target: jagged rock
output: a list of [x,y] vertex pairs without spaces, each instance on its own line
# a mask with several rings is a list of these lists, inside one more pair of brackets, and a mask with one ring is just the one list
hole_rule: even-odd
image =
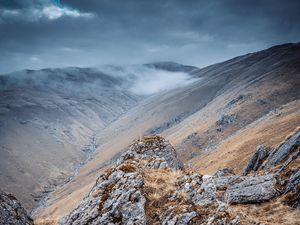
[[234,171],[232,169],[228,168],[223,168],[225,169],[221,169],[217,171],[214,175],[214,176],[219,177],[227,176],[231,176],[235,175]]
[[143,169],[182,169],[182,164],[178,159],[174,148],[165,140],[158,136],[146,137],[132,144],[126,152],[122,154],[117,162],[116,166],[108,170],[102,175],[98,179],[96,184],[88,195],[79,206],[60,222],[61,225],[89,224],[146,224],[145,204],[146,200],[142,193],[142,189],[144,184]]
[[169,142],[162,138],[158,136],[147,136],[143,138],[143,141],[138,141],[130,146],[129,150],[122,155],[118,161],[118,163],[122,162],[125,159],[142,157],[145,160],[150,157],[155,157],[163,159],[166,161],[168,166],[173,169],[183,169],[183,163],[178,159],[177,154],[175,150]]
[[299,169],[296,173],[291,176],[285,190],[287,199],[287,203],[292,207],[300,209],[300,171]]
[[299,170],[291,176],[286,187],[285,191],[286,193],[290,191],[294,191],[294,193],[300,184],[300,170]]
[[89,194],[77,208],[71,212],[71,214],[63,219],[60,223],[61,225],[92,224],[146,224],[146,218],[144,209],[145,201],[146,201],[141,192],[144,181],[142,176],[138,170],[138,168],[135,163],[129,164],[124,163],[113,169],[107,171],[107,173],[99,177],[96,184]]
[[33,223],[32,219],[28,216],[26,210],[25,210],[14,196],[10,194],[6,194],[0,191],[0,225],[32,225]]
[[292,135],[284,142],[278,147],[270,154],[264,167],[265,168],[269,169],[271,167],[275,166],[280,163],[284,160],[299,146],[300,146],[300,130],[298,130]]
[[269,154],[270,148],[264,145],[259,145],[261,146],[258,146],[256,151],[252,157],[249,161],[245,169],[244,170],[243,174],[244,176],[249,174],[252,171],[257,171],[264,161],[268,156]]
[[289,165],[297,159],[300,155],[300,151],[298,151],[296,152],[290,156],[288,160],[286,160],[286,161],[282,166],[276,173],[276,174],[280,174],[284,172],[289,166]]
[[[60,225],[103,224],[142,224],[184,225],[191,224],[243,224],[243,218],[233,208],[232,204],[256,203],[265,202],[285,192],[278,190],[279,175],[270,174],[262,176],[240,176],[234,175],[233,171],[227,168],[220,170],[213,176],[204,175],[184,169],[173,147],[163,138],[156,136],[149,136],[134,142],[120,157],[115,165],[105,171],[97,180],[96,184],[78,207],[60,221]],[[291,194],[288,205],[299,207],[299,170],[295,170],[297,161],[287,164],[288,170],[281,174],[283,190]],[[259,160],[265,157],[265,148],[260,147],[251,164],[251,169],[257,169],[260,164]]]
[[238,183],[233,185],[227,189],[225,196],[226,201],[229,203],[258,203],[269,200],[273,198],[279,194],[277,190],[276,190],[274,186],[276,182],[276,181],[272,175],[264,175],[266,176],[248,177],[243,177],[242,181]]

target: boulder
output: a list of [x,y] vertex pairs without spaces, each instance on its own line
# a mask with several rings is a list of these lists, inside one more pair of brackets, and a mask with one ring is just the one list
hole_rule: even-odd
[[4,194],[6,193],[0,191],[0,225],[33,225],[33,223],[32,219],[28,216],[26,211],[14,196],[10,194]]
[[276,181],[273,175],[264,175],[266,176],[245,177],[244,176],[242,181],[231,186],[227,189],[225,196],[225,200],[229,203],[258,203],[263,202],[269,200],[273,198],[279,194],[277,190],[275,189],[275,185]]

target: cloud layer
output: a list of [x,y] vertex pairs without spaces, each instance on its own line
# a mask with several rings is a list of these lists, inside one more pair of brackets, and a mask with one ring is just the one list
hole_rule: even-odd
[[43,19],[55,20],[63,17],[67,17],[80,18],[78,17],[87,18],[91,18],[94,16],[92,13],[82,12],[76,9],[69,7],[61,5],[60,2],[54,2],[45,0],[43,1],[34,1],[30,4],[21,8],[6,8],[0,9],[0,20],[3,24],[7,20],[25,21],[34,22]]
[[270,46],[287,42],[300,42],[300,1],[296,0],[277,1],[269,0],[214,0],[210,1],[202,0],[150,0],[63,0],[59,1],[41,0],[0,0],[0,73],[8,72],[25,68],[34,68],[72,66],[90,66],[102,64],[113,64],[142,63],[154,61],[176,61],[180,63],[189,64],[201,67],[233,57],[238,55],[260,50]]

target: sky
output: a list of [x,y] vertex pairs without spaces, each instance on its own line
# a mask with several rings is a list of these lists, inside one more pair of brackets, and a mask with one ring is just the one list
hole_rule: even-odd
[[0,0],[0,70],[1,74],[23,69],[36,69],[50,67],[61,67],[74,66],[87,67],[105,64],[138,64],[162,61],[170,61],[202,67],[222,61],[240,55],[260,50],[278,44],[300,41],[300,1],[296,0]]

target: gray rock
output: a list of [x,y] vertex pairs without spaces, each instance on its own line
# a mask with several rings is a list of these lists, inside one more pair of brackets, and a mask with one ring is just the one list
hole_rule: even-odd
[[276,181],[272,175],[267,175],[263,176],[249,177],[244,177],[242,182],[233,185],[227,189],[225,196],[225,200],[229,203],[258,203],[263,202],[269,200],[273,198],[279,194],[275,188],[274,186]]
[[176,225],[187,225],[193,218],[197,216],[197,214],[194,210],[193,212],[189,212],[182,214],[178,220],[177,221]]
[[293,153],[289,158],[289,159],[285,161],[285,162],[282,166],[276,173],[276,174],[280,174],[284,172],[285,172],[285,171],[293,161],[297,159],[300,155],[300,151]]
[[275,166],[283,161],[299,146],[300,146],[300,130],[298,130],[283,143],[271,153],[267,160],[267,164],[266,162],[265,167],[267,169],[271,167]]
[[244,170],[243,174],[244,176],[249,174],[252,171],[257,171],[264,161],[268,156],[269,154],[270,148],[265,145],[261,145],[259,146],[258,146],[256,151],[252,157],[249,161],[245,169]]
[[219,177],[227,176],[231,176],[235,175],[234,171],[232,169],[228,168],[223,168],[225,169],[221,169],[217,171],[214,175],[214,176]]
[[217,126],[220,126],[225,127],[229,125],[234,123],[236,120],[236,118],[237,116],[233,114],[231,115],[223,115],[216,123]]
[[290,191],[296,192],[298,190],[296,190],[297,188],[300,184],[300,170],[299,170],[293,174],[289,179],[288,184],[286,186],[285,193],[289,192]]
[[33,223],[32,219],[28,216],[26,211],[13,195],[9,194],[6,194],[0,191],[0,225],[33,225]]

